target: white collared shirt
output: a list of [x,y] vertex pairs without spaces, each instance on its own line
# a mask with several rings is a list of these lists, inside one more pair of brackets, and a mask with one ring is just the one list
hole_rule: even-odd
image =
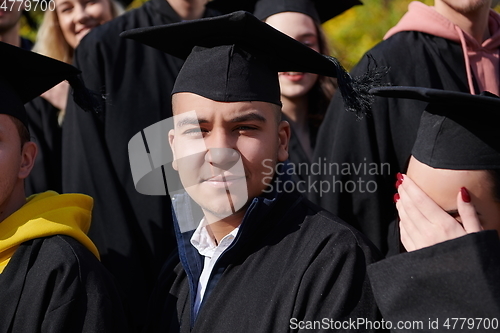
[[204,266],[198,284],[194,307],[195,314],[197,314],[201,305],[212,270],[219,257],[233,242],[239,230],[238,226],[230,233],[223,237],[218,246],[207,230],[206,220],[202,218],[202,220],[192,236],[190,242],[204,258]]

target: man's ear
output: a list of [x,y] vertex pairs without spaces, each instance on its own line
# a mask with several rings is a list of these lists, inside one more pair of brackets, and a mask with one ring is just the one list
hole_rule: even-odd
[[20,169],[18,175],[19,179],[25,179],[30,173],[34,165],[37,154],[37,145],[33,142],[29,141],[24,144],[21,150],[21,162]]
[[281,121],[278,127],[278,136],[279,140],[278,153],[278,160],[279,162],[283,162],[287,160],[289,156],[288,149],[291,132],[290,124],[286,121]]
[[172,153],[173,156],[172,167],[174,170],[178,171],[178,168],[176,160],[176,156],[174,147],[175,131],[174,129],[170,129],[168,135],[169,143]]

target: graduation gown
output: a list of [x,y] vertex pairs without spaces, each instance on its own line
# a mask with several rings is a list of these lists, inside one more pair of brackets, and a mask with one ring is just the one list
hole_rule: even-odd
[[[310,199],[361,230],[384,254],[392,247],[397,254],[399,247],[399,233],[388,228],[397,213],[393,202],[395,175],[405,170],[415,140],[420,118],[426,103],[421,101],[375,97],[371,110],[371,114],[358,121],[355,115],[345,111],[341,96],[337,93],[334,97],[319,131],[313,161],[320,159],[322,164],[327,166],[327,171],[313,178],[317,181],[330,182],[330,188],[323,184],[324,192],[316,191],[309,194]],[[382,82],[393,85],[416,86],[464,92],[469,92],[462,49],[459,44],[446,39],[423,33],[410,31],[398,33],[377,45],[364,56],[352,72],[353,76],[360,75],[375,65],[388,67],[389,71]]]
[[122,302],[111,276],[92,253],[72,237],[60,235],[35,239],[22,243],[16,251],[0,276],[0,333],[15,332],[49,332],[53,333],[82,332],[94,333],[101,332],[130,332],[128,322]]
[[25,181],[26,196],[51,190],[62,193],[62,171],[61,150],[62,130],[58,122],[58,118],[59,110],[42,97],[38,97],[25,105],[25,108],[28,116],[29,130],[32,141],[37,144],[38,150],[34,166],[30,174]]
[[[178,234],[179,252],[170,259],[164,269],[150,303],[146,328],[143,332],[215,332],[219,333],[250,332],[296,332],[300,325],[307,325],[306,321],[336,320],[347,321],[358,318],[377,319],[378,314],[366,275],[366,264],[372,262],[376,255],[360,233],[326,211],[322,211],[297,192],[281,194],[274,198],[258,197],[251,202],[234,242],[219,258],[214,267],[197,317],[192,316],[196,288],[203,266],[203,259],[189,241],[194,231]],[[183,201],[176,197],[174,203],[176,213],[182,211]],[[313,331],[325,331],[324,327]]]
[[[179,22],[180,18],[165,0],[152,0],[142,6],[92,30],[81,42],[75,52],[74,63],[82,72],[82,76],[88,88],[103,94],[105,99],[100,115],[87,113],[76,106],[73,100],[69,97],[63,129],[63,193],[77,192],[91,195],[95,200],[92,224],[89,235],[100,251],[103,264],[109,269],[132,300],[134,316],[140,320],[143,316],[149,295],[163,263],[175,246],[171,223],[170,200],[165,196],[147,196],[138,193],[134,186],[129,163],[128,142],[137,133],[147,127],[172,115],[170,92],[183,62],[179,59],[131,40],[120,38],[119,33],[130,29]],[[211,11],[205,14],[213,16]]]
[[[298,137],[294,133],[293,127],[291,130],[291,134],[288,146],[289,147],[288,152],[289,154],[288,161],[294,165],[295,170],[295,174],[293,177],[294,181],[308,181],[308,177],[310,173],[310,169],[311,161]],[[309,136],[312,147],[314,148],[316,142],[317,134],[317,127],[309,123]],[[288,121],[291,125],[291,122],[287,116],[283,112],[282,116],[282,120]]]
[[[394,325],[399,320],[423,321],[425,331],[451,331],[454,324],[456,331],[461,331],[462,319],[457,323],[451,318],[467,318],[472,324],[471,318],[475,319],[472,330],[466,322],[462,331],[489,332],[498,331],[500,316],[500,242],[496,231],[481,231],[415,251],[394,256],[369,266],[368,272],[376,299],[385,320],[390,320]],[[492,325],[488,330],[488,322],[480,323],[477,318],[490,318],[490,326],[496,317],[496,329]],[[394,332],[408,332],[408,330],[393,329]]]

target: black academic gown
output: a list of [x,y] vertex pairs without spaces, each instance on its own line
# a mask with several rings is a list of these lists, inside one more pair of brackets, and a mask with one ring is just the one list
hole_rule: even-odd
[[[132,300],[133,313],[140,323],[148,297],[163,263],[175,246],[171,223],[170,200],[165,196],[150,196],[139,194],[134,187],[129,161],[128,150],[129,140],[141,130],[172,115],[170,93],[177,75],[183,62],[179,59],[134,41],[120,38],[119,33],[130,29],[179,22],[180,18],[165,0],[152,0],[142,6],[92,30],[81,42],[75,52],[75,66],[81,70],[83,78],[88,88],[103,94],[105,99],[100,116],[88,113],[77,107],[69,97],[63,128],[63,193],[77,192],[87,194],[94,198],[93,220],[89,235],[100,251],[103,264],[109,269]],[[212,12],[205,14],[212,16]]]
[[[484,231],[471,234],[415,251],[394,256],[369,266],[368,272],[376,299],[385,320],[390,320],[395,326],[398,321],[423,321],[423,331],[443,332],[448,331],[489,332],[498,331],[500,324],[500,242],[496,231]],[[399,330],[395,327],[394,332],[408,332],[408,330]],[[469,321],[465,323],[460,318],[465,318]],[[451,318],[459,318],[458,321]]]
[[[395,230],[389,230],[389,224],[397,217],[393,201],[395,178],[396,173],[405,170],[417,132],[421,115],[426,105],[423,101],[375,97],[370,115],[359,121],[354,115],[345,111],[340,94],[335,94],[319,131],[313,162],[321,158],[321,165],[326,165],[327,171],[313,178],[318,181],[324,181],[322,194],[319,190],[309,194],[310,199],[352,224],[366,234],[383,253],[387,253],[389,247],[398,253],[399,235]],[[370,65],[386,66],[390,69],[383,81],[392,85],[416,86],[464,92],[469,92],[466,75],[463,53],[459,44],[442,38],[418,32],[400,32],[379,44],[365,55],[352,72],[354,76],[363,74]],[[331,183],[328,191],[326,182]]]
[[[179,255],[174,255],[166,265],[150,303],[146,328],[143,332],[200,332],[235,333],[295,332],[314,321],[346,321],[364,318],[374,321],[379,317],[366,275],[366,264],[373,261],[374,253],[361,234],[334,216],[314,205],[297,192],[281,194],[274,198],[259,197],[254,199],[250,205],[236,237],[231,245],[219,258],[213,269],[197,319],[192,315],[195,289],[203,267],[203,259],[190,243],[193,231],[182,234],[178,233]],[[176,196],[174,203],[176,212],[182,211],[183,199]],[[325,326],[310,331],[328,331]],[[365,332],[361,329],[352,331]]]
[[90,333],[119,332],[130,332],[128,321],[121,297],[114,284],[112,277],[99,262],[95,256],[79,242],[68,236],[57,235],[49,237],[35,239],[21,244],[0,276],[0,333],[36,332],[67,333],[86,332]]
[[25,105],[28,118],[31,140],[37,144],[38,150],[34,166],[30,174],[25,181],[26,196],[51,190],[62,193],[62,172],[61,149],[62,131],[58,121],[58,115],[60,111],[49,102],[40,96]]

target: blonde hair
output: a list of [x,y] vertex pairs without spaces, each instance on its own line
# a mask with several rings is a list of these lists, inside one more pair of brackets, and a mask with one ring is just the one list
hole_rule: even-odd
[[[43,21],[38,31],[35,46],[34,44],[33,51],[52,58],[71,64],[73,60],[74,49],[66,42],[60,27],[56,10],[53,11],[47,10],[44,15]],[[124,11],[123,7],[117,2],[113,0],[109,0],[111,7],[111,13],[113,18],[121,15]]]
[[[69,45],[64,37],[59,24],[57,13],[54,9],[54,11],[47,10],[44,15],[43,21],[38,31],[36,42],[33,48],[34,52],[44,55],[69,64],[73,62],[74,49]],[[112,18],[115,18],[125,12],[123,8],[117,1],[109,0],[111,7],[111,12]],[[61,126],[65,115],[65,110],[60,110],[58,114],[58,122]]]

